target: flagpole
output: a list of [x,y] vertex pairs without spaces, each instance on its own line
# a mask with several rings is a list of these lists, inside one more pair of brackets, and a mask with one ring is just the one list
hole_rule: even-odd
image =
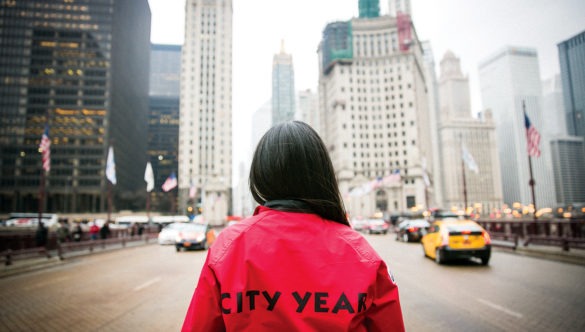
[[[536,212],[537,210],[535,196],[535,191],[534,187],[535,185],[535,181],[533,177],[533,171],[531,157],[529,151],[528,153],[529,175],[530,175],[529,184],[531,188],[531,194],[533,209],[534,207],[533,216],[534,220],[537,220],[537,217]],[[526,109],[525,102],[524,100],[522,101],[523,113],[524,117],[526,117]],[[526,127],[525,129],[528,135],[528,130]]]
[[112,193],[111,195],[112,189],[112,184],[111,182],[107,180],[108,186],[108,205],[107,222],[111,221],[110,220],[111,213],[112,207]]
[[[38,215],[38,226],[41,227],[42,221],[43,210],[45,193],[46,171],[43,158],[44,155],[43,152],[46,147],[44,147],[42,152],[41,163],[41,170],[39,188],[39,192]],[[45,131],[47,131],[47,127],[49,123],[49,118],[50,114],[48,109],[46,115],[46,120]],[[41,146],[42,144],[43,138],[41,138]],[[49,142],[49,150],[50,148],[50,140]],[[49,157],[49,163],[50,161],[50,155]]]
[[[464,213],[466,213],[467,209],[467,191],[466,184],[465,167],[464,160],[463,158],[461,159],[462,171],[463,188],[464,204]],[[462,136],[460,133],[460,138],[461,148],[463,145],[462,140]]]
[[146,201],[146,203],[147,217],[150,223],[150,194],[147,190]]
[[46,177],[44,168],[41,165],[41,172],[39,188],[39,192],[38,217],[38,221],[39,227],[42,222],[42,218],[44,201],[45,181]]

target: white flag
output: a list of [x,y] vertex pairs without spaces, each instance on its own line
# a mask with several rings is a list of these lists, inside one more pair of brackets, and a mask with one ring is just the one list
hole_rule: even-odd
[[151,192],[154,188],[155,184],[154,176],[152,167],[150,162],[147,162],[144,178],[144,179],[147,184],[146,190],[147,192]]
[[479,169],[473,157],[469,152],[464,144],[462,144],[462,157],[466,164],[469,169],[477,174],[478,172],[479,174]]
[[115,167],[114,154],[113,147],[111,146],[110,145],[107,158],[106,171],[106,176],[109,181],[114,185],[116,185],[117,181],[116,176],[116,171]]

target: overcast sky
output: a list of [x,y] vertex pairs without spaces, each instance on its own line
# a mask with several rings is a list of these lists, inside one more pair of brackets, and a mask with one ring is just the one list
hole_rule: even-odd
[[[411,0],[413,8],[413,22],[420,40],[430,40],[437,66],[448,49],[461,59],[463,73],[469,74],[473,114],[482,109],[477,78],[477,69],[479,62],[506,45],[532,47],[538,51],[541,78],[546,79],[559,72],[557,44],[585,30],[585,0]],[[244,159],[249,150],[251,115],[271,98],[271,75],[273,55],[280,50],[280,43],[284,38],[286,51],[293,56],[296,90],[316,89],[318,80],[317,48],[324,28],[327,23],[339,20],[345,21],[358,15],[358,0],[233,0],[233,92],[234,164]],[[183,44],[185,0],[149,0],[152,13],[151,42],[163,44]],[[387,14],[388,0],[380,0],[381,14]]]

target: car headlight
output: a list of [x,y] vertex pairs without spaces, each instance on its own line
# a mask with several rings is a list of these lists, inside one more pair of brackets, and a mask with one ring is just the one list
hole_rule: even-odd
[[201,241],[205,240],[205,236],[204,234],[200,234],[202,235],[198,235],[196,238],[197,243],[198,242],[203,242]]

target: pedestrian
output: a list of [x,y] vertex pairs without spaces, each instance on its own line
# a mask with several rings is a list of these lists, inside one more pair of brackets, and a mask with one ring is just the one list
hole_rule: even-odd
[[109,226],[109,221],[106,221],[102,227],[100,229],[100,238],[103,239],[107,239],[109,236],[111,232]]
[[45,226],[43,221],[39,221],[35,236],[35,242],[37,247],[45,247],[47,243],[48,235],[48,230]]
[[92,222],[90,227],[89,230],[90,238],[91,240],[95,240],[98,238],[99,228],[95,222],[96,221]]
[[65,221],[59,221],[58,227],[56,231],[57,235],[57,239],[58,243],[64,243],[69,240],[69,235],[70,237],[68,225],[65,224]]
[[138,234],[138,225],[134,222],[133,224],[132,222],[131,229],[131,236],[139,235]]
[[292,121],[273,126],[262,138],[257,146],[250,169],[249,186],[255,201],[260,204],[256,209],[253,216],[223,230],[209,250],[182,327],[182,331],[265,331],[404,331],[404,325],[397,287],[386,264],[362,235],[350,228],[333,167],[325,145],[316,132],[304,122]]
[[73,235],[73,239],[75,242],[79,242],[81,241],[83,232],[81,226],[79,222],[77,222],[72,233]]

